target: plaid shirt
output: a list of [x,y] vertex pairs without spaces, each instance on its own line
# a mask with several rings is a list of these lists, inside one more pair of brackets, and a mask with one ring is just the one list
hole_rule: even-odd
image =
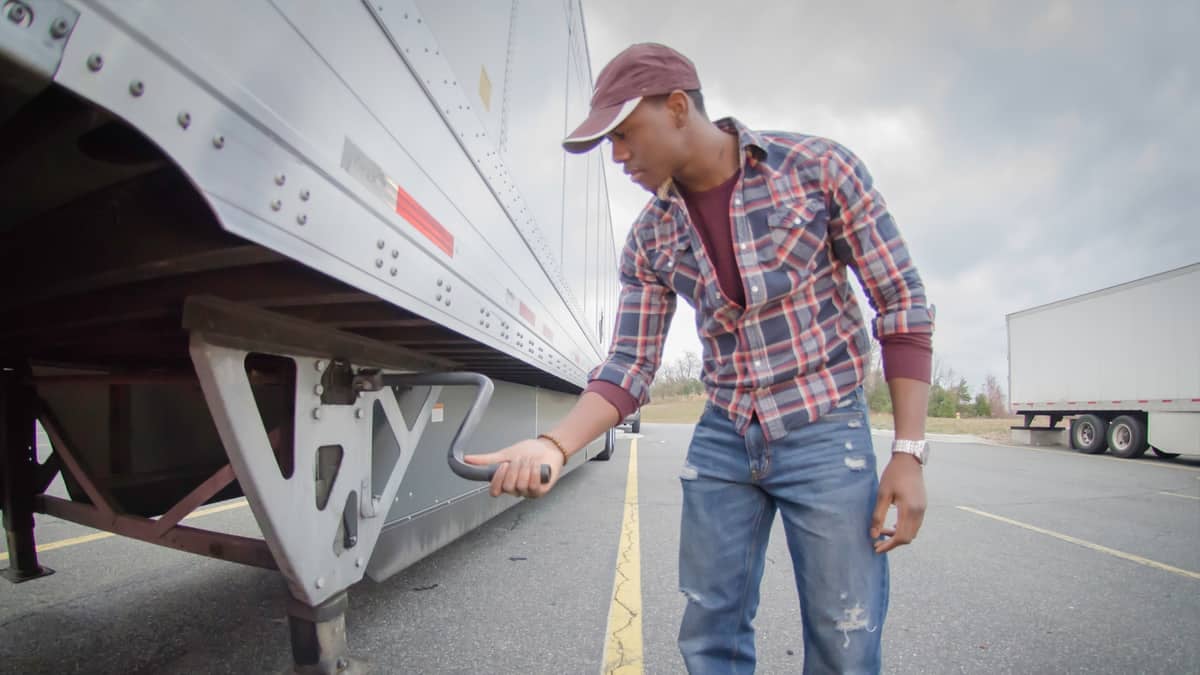
[[662,357],[662,346],[680,294],[696,309],[696,321],[704,352],[702,377],[711,404],[726,412],[744,434],[756,412],[768,440],[782,438],[788,430],[817,419],[861,384],[871,344],[847,274],[847,267],[854,269],[876,314],[871,331],[878,338],[907,333],[933,333],[934,309],[927,304],[923,285],[894,222],[863,163],[847,149],[827,139],[796,134],[752,131],[730,117],[715,123],[725,131],[738,134],[743,160],[742,174],[733,191],[731,218],[736,260],[746,292],[746,308],[731,302],[719,288],[716,273],[677,189],[668,184],[647,204],[631,229],[620,260],[621,293],[609,357],[591,372],[590,379],[608,381],[629,392],[641,405],[649,401],[649,388]]

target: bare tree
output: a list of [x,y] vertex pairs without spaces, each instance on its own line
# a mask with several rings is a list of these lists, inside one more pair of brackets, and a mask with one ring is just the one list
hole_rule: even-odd
[[1006,415],[1008,411],[1004,392],[995,376],[990,373],[986,379],[983,392],[986,396],[992,416]]

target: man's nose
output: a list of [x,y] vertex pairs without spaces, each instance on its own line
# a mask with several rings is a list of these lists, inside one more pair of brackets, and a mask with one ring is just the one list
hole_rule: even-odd
[[630,158],[630,154],[626,145],[620,141],[614,140],[612,143],[612,158],[615,163],[623,163]]

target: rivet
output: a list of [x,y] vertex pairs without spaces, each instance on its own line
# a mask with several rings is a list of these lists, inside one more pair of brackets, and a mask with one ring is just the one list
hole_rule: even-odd
[[322,360],[317,360],[314,364],[315,369],[317,372],[321,372],[325,369],[326,363]]
[[322,384],[317,384],[314,388],[314,393],[319,396],[324,395],[324,388]]
[[355,566],[359,568],[361,568],[363,563],[363,561],[361,557],[360,558],[356,558],[355,562]]
[[271,202],[270,206],[273,211],[278,211],[282,208],[282,203],[280,199],[276,199]]
[[385,248],[385,241],[381,239],[377,241],[377,248],[381,250]]
[[360,408],[355,408],[354,414],[356,419],[363,419],[365,415],[364,409]]
[[223,148],[225,144],[225,140],[222,135],[218,135],[213,137],[213,144],[215,148],[219,149]]
[[437,279],[436,283],[438,287],[442,287],[443,285],[443,280],[439,278],[440,279]]
[[391,251],[391,257],[396,260],[399,256],[399,251],[395,249]]
[[445,305],[448,307],[451,306],[451,300],[448,296],[445,301]]
[[104,62],[103,58],[100,54],[96,53],[90,56],[87,61],[87,66],[91,71],[96,72],[102,69]]
[[27,17],[27,10],[22,4],[14,4],[8,12],[8,18],[14,23],[21,24]]
[[324,578],[322,577],[323,578],[319,578],[315,581],[315,585],[317,589],[319,589],[323,588],[324,584]]
[[453,289],[452,288],[448,283],[445,288],[446,291],[449,292]]
[[382,259],[376,259],[375,264],[376,268],[382,269],[384,262]]
[[63,18],[58,18],[52,23],[50,31],[53,38],[61,38],[65,36],[70,27],[68,21]]
[[390,275],[394,277],[397,276],[398,272],[397,268],[393,266],[390,270]]
[[441,293],[437,293],[439,294],[436,294],[436,301],[440,302],[441,300],[442,302],[443,297]]
[[181,128],[185,129],[189,128],[191,121],[191,117],[189,113],[185,112],[180,112],[177,117],[177,121]]
[[321,408],[314,408],[312,411],[312,418],[315,420],[321,420]]
[[305,225],[307,221],[307,217],[306,214],[299,214],[297,217],[297,223],[300,225]]
[[143,82],[139,80],[135,80],[130,83],[129,90],[132,96],[137,97],[142,96],[145,90],[145,87]]
[[279,186],[283,186],[286,182],[286,174],[280,174],[274,177],[275,183]]
[[310,197],[310,191],[307,189],[302,189],[299,196],[302,201],[307,201]]

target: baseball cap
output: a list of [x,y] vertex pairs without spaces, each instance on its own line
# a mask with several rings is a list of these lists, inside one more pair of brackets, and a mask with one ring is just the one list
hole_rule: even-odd
[[676,90],[692,91],[700,89],[700,82],[693,63],[674,49],[658,43],[640,43],[627,48],[611,60],[599,74],[591,101],[590,115],[578,128],[564,139],[563,146],[566,151],[577,154],[587,152],[601,143],[606,135],[623,122],[645,97],[667,94]]

